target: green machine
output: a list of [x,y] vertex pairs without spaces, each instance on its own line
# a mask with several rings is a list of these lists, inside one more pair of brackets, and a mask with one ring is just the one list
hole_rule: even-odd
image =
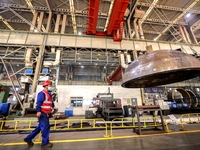
[[0,105],[2,103],[6,103],[7,101],[8,95],[9,97],[10,88],[8,87],[6,87],[2,85],[0,85]]

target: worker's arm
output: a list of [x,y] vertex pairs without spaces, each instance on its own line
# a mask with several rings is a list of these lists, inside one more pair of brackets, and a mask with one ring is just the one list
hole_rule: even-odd
[[36,110],[37,112],[41,112],[41,106],[45,98],[45,96],[43,92],[39,92],[37,98],[36,106]]

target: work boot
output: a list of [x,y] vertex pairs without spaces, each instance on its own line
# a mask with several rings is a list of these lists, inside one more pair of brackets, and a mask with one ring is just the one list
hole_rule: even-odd
[[52,143],[49,143],[40,147],[43,149],[50,148],[54,145]]
[[28,141],[24,140],[24,142],[26,142],[29,147],[31,147],[35,144],[31,141]]

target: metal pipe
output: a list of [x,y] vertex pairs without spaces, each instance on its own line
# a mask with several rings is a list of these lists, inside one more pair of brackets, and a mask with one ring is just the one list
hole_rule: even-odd
[[51,27],[51,25],[52,13],[48,0],[46,0],[46,3],[49,10],[49,14],[46,28],[46,33],[48,33]]
[[66,25],[67,15],[65,14],[64,13],[63,17],[61,30],[61,34],[64,34],[65,32]]
[[140,36],[141,39],[144,39],[144,33],[143,32],[141,19],[138,19],[138,24]]
[[16,52],[25,47],[26,46],[23,46],[13,51],[8,54],[5,55],[1,58],[4,58]]
[[44,12],[40,12],[40,15],[38,25],[38,32],[40,32],[42,27],[43,18],[44,16]]
[[135,34],[136,39],[140,39],[139,36],[138,30],[137,27],[137,20],[139,19],[135,18],[133,24],[134,22],[134,26]]
[[13,81],[10,77],[8,70],[4,61],[2,57],[0,57],[4,66],[5,69],[8,75],[8,77],[12,85],[12,87],[15,93],[15,95],[20,104],[21,108],[24,109],[24,108],[21,102],[22,100],[20,96],[18,94],[15,88]]
[[187,41],[185,35],[183,31],[182,26],[179,26],[179,31],[181,34],[181,38],[182,36],[183,41],[187,43]]
[[136,1],[131,11],[127,20],[128,29],[129,35],[130,39],[132,34],[131,31],[130,20],[135,9],[135,7],[136,7],[139,0],[136,0]]
[[189,28],[193,39],[195,44],[198,44],[198,42],[196,38],[192,29],[192,27]]
[[[14,76],[17,80],[17,82],[19,86],[20,88],[21,86],[21,85],[18,79],[17,78],[16,73],[17,75],[17,71],[15,74],[14,71],[14,70],[10,62],[5,62],[9,64],[12,71],[13,72],[12,77],[14,74]],[[21,70],[20,69],[20,71],[21,71]],[[19,72],[19,71],[18,70],[18,72]]]
[[35,12],[33,16],[32,22],[30,27],[30,31],[33,32],[34,32],[34,28],[35,28],[38,14],[38,12]]
[[188,42],[189,43],[191,44],[191,40],[189,36],[188,31],[187,31],[185,26],[183,26],[183,30],[185,35]]
[[59,78],[60,69],[60,65],[59,64],[56,68],[56,74],[55,87],[57,87]]
[[58,33],[59,32],[59,28],[60,22],[61,14],[57,14],[56,22],[55,26],[54,33]]
[[128,66],[129,65],[125,64],[124,54],[122,52],[120,55],[121,67],[123,68],[127,68]]

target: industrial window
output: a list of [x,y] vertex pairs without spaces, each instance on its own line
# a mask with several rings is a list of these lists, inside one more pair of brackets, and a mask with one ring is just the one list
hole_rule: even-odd
[[83,99],[83,97],[71,97],[71,107],[82,107]]

